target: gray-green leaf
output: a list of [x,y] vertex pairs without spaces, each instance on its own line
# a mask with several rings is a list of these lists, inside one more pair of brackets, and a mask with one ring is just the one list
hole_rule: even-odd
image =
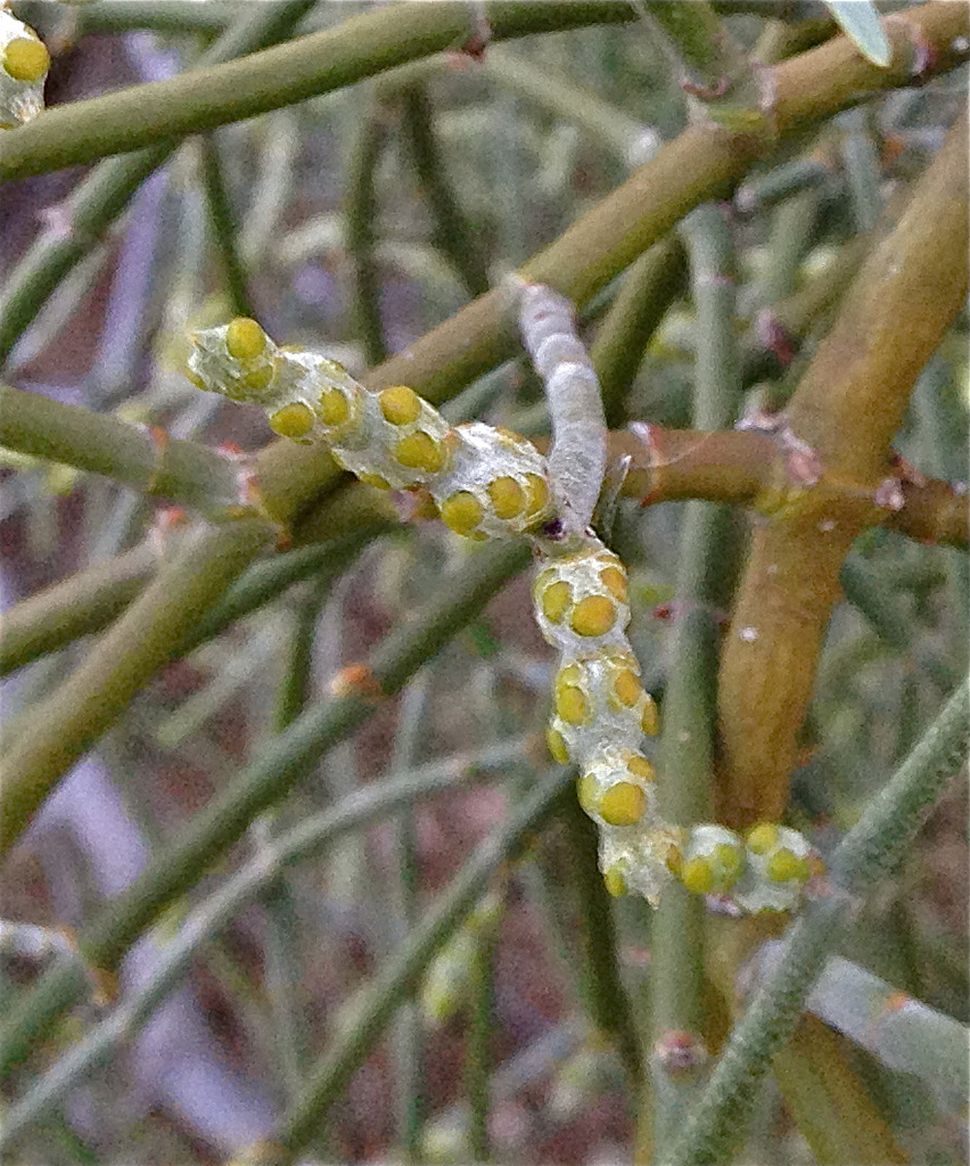
[[853,42],[865,58],[880,67],[887,67],[891,61],[892,51],[878,12],[871,0],[824,0],[832,15],[843,31]]

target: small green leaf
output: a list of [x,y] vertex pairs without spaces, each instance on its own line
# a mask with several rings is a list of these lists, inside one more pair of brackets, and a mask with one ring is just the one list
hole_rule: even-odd
[[865,58],[880,67],[887,67],[891,61],[892,51],[878,12],[871,0],[824,0],[832,15],[843,31],[853,42]]

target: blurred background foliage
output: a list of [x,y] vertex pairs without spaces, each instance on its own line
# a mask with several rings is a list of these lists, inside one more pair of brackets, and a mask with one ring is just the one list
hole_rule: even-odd
[[[547,33],[415,66],[406,81],[369,81],[186,141],[56,290],[10,354],[4,379],[19,388],[213,445],[256,451],[271,438],[262,412],[198,393],[184,376],[188,331],[239,314],[256,315],[276,339],[324,350],[357,373],[413,341],[555,238],[684,123],[679,75],[647,22]],[[478,844],[495,834],[543,774],[550,654],[532,624],[525,580],[509,585],[354,736],[331,749],[285,803],[255,820],[244,838],[127,956],[119,985],[102,985],[37,1047],[15,1074],[13,1096],[73,1048],[87,1028],[150,982],[187,912],[295,827],[361,791],[404,778],[428,786],[421,798],[385,808],[299,863],[196,945],[175,988],[18,1140],[12,1163],[215,1163],[263,1138],[347,1020],[344,1003],[385,964]],[[585,822],[560,798],[436,956],[420,990],[396,1012],[312,1137],[306,1160],[613,1164],[631,1159],[640,1135],[629,1051],[603,1033],[596,1004],[598,963],[583,939],[592,911],[610,911],[589,889],[592,841]],[[361,540],[320,575],[305,576],[158,674],[48,803],[3,870],[3,916],[52,930],[3,932],[3,992],[20,994],[104,899],[117,894],[300,706],[324,699],[340,670],[362,659],[470,554],[436,523],[414,522]],[[727,207],[737,256],[736,332],[751,411],[785,402],[830,322],[864,241],[929,163],[967,96],[962,69],[837,116],[753,168]],[[852,825],[967,669],[966,553],[872,528],[854,546],[824,650],[787,817],[825,852]],[[964,1025],[967,1021],[965,796],[957,791],[940,803],[897,877],[887,880],[854,921],[839,954]],[[3,450],[3,606],[177,527],[179,515],[106,479]],[[49,106],[178,73],[244,4],[100,0],[74,5],[23,1],[13,7],[52,47]],[[686,503],[619,507],[611,540],[631,570],[634,642],[648,687],[663,702],[676,614],[678,557]],[[903,1161],[963,1162],[963,1106],[942,1100],[925,1081],[841,1036],[839,1053]],[[661,314],[613,419],[684,428],[691,424],[697,328],[681,255],[671,266]],[[922,472],[953,480],[966,476],[968,387],[965,312],[922,374],[896,448]],[[0,283],[13,271],[41,227],[50,229],[83,172],[74,168],[8,183],[0,193]],[[851,1161],[819,1154],[812,1126],[840,1120],[818,1096],[795,1115],[772,1080],[761,1093],[744,1162]],[[540,435],[546,426],[540,382],[516,358],[457,395],[445,411]],[[737,41],[769,58],[835,33],[819,4],[718,5]],[[642,901],[620,900],[596,940],[612,942],[642,1048],[650,1050],[651,912]],[[53,689],[87,651],[83,640],[34,661],[3,682],[5,719]],[[319,2],[304,26],[332,26],[373,5]],[[611,284],[582,314],[590,341],[617,289]],[[766,334],[767,309],[792,322],[790,338]]]

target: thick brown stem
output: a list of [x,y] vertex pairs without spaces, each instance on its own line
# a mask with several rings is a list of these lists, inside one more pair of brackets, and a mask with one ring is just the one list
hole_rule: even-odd
[[[787,801],[788,778],[795,761],[798,734],[811,697],[818,657],[831,609],[840,596],[838,575],[845,556],[859,532],[872,522],[874,499],[891,510],[907,500],[898,483],[885,474],[891,441],[903,417],[915,379],[964,302],[967,285],[967,123],[959,119],[893,232],[873,251],[848,292],[836,324],[819,349],[782,420],[780,435],[790,451],[789,467],[802,483],[775,496],[776,515],[756,531],[722,658],[719,693],[722,751],[720,773],[720,818],[733,826],[780,817]],[[859,498],[823,487],[826,474],[863,485]]]

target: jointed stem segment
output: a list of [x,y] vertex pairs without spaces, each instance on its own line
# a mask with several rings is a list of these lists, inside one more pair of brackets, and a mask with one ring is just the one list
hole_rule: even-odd
[[558,438],[547,462],[519,435],[478,423],[450,428],[435,408],[405,385],[373,392],[354,381],[338,363],[311,353],[278,348],[254,320],[242,318],[195,335],[189,374],[201,387],[264,405],[274,431],[298,441],[325,443],[335,460],[370,486],[427,492],[452,531],[475,540],[522,535],[529,539],[539,559],[534,593],[536,617],[543,636],[560,653],[549,745],[555,759],[580,764],[579,802],[600,828],[600,866],[611,894],[637,892],[655,903],[675,871],[689,890],[726,896],[741,910],[782,910],[795,905],[812,872],[809,845],[794,831],[771,827],[771,838],[748,845],[719,827],[677,828],[659,815],[651,765],[640,751],[641,736],[657,732],[656,708],[640,684],[639,667],[625,634],[629,610],[625,567],[588,528],[605,457],[605,428],[595,372],[575,331],[569,302],[546,287],[528,284],[520,290],[522,338],[546,386]]

